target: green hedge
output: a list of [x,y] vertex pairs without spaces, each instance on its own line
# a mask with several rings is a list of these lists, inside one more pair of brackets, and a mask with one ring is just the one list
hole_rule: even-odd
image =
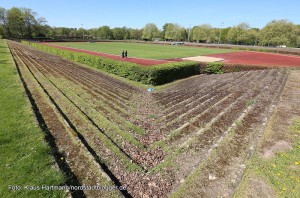
[[222,68],[224,64],[220,62],[210,62],[212,63],[207,63],[207,64],[204,71],[207,73],[212,74],[222,74],[224,73],[222,69]]
[[163,64],[152,66],[144,66],[133,63],[126,62],[114,60],[108,58],[90,55],[89,54],[73,52],[49,46],[36,43],[31,43],[31,46],[40,50],[53,54],[58,55],[64,58],[96,68],[128,79],[146,84],[159,85],[171,82],[178,79],[185,78],[190,76],[199,74],[200,72],[199,63],[191,61],[176,62]]
[[228,63],[220,63],[222,62],[209,63],[201,62],[200,65],[200,73],[214,74],[225,73],[236,72],[254,70],[260,70],[274,68],[279,68],[281,67],[275,66],[271,66],[253,65],[240,64]]

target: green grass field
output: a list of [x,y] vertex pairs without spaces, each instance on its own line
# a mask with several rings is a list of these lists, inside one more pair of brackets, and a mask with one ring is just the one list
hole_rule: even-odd
[[[37,124],[28,99],[23,87],[7,45],[4,40],[0,40],[0,152],[0,165],[1,169],[0,180],[0,191],[1,197],[65,197],[65,191],[26,190],[24,186],[60,185],[64,185],[64,177],[62,173],[53,167],[54,161],[51,154],[51,150],[47,145],[44,139],[45,134]],[[9,189],[12,186],[18,186],[23,189],[15,190]]]
[[121,56],[121,52],[124,50],[128,50],[128,56],[133,57],[153,59],[162,59],[179,58],[196,56],[212,54],[223,53],[237,51],[237,50],[226,49],[210,48],[191,47],[187,46],[164,45],[154,44],[134,43],[112,42],[107,42],[89,43],[87,42],[83,43],[73,42],[75,43],[69,42],[61,42],[52,44],[58,45],[76,48],[105,53],[119,55]]

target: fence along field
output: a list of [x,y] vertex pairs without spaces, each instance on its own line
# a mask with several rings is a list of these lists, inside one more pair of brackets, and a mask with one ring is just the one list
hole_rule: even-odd
[[[28,87],[49,130],[56,140],[57,146],[64,155],[63,159],[81,184],[90,185],[109,185],[126,186],[126,190],[114,191],[83,191],[87,196],[108,197],[128,196],[139,197],[168,196],[180,197],[197,195],[206,196],[213,196],[217,189],[220,194],[232,194],[239,181],[245,167],[244,162],[255,146],[264,125],[285,83],[287,76],[287,70],[280,69],[249,71],[216,75],[198,76],[175,83],[169,87],[154,93],[150,93],[141,88],[135,87],[103,74],[57,57],[15,42],[7,41],[23,79]],[[228,181],[232,181],[228,188]]]

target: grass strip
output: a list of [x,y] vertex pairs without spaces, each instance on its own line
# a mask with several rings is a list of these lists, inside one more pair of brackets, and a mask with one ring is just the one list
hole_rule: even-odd
[[[0,148],[1,152],[0,163],[1,168],[0,183],[6,185],[0,185],[1,197],[66,197],[66,191],[29,190],[26,190],[25,187],[35,187],[64,185],[65,181],[63,174],[54,168],[54,161],[51,155],[51,150],[44,141],[44,134],[37,124],[29,102],[26,96],[10,53],[5,40],[0,40],[0,91],[1,95],[0,100],[0,118],[1,122],[0,129]],[[11,186],[19,186],[18,190],[12,190],[8,187]]]

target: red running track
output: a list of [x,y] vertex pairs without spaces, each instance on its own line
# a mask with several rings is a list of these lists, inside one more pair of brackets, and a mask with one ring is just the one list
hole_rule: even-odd
[[145,59],[141,58],[136,58],[132,57],[128,58],[122,58],[120,53],[120,56],[116,55],[103,53],[99,52],[92,51],[80,49],[68,47],[56,45],[48,43],[43,43],[41,44],[51,46],[53,47],[67,50],[75,52],[81,52],[97,56],[105,57],[116,60],[130,62],[135,63],[146,66],[156,65],[170,62],[174,62],[173,61],[163,60]]
[[292,67],[300,67],[300,56],[287,55],[270,53],[257,52],[245,51],[241,51],[239,52],[225,53],[219,54],[215,54],[207,55],[211,57],[222,58],[225,60],[222,62],[227,63],[235,64],[250,65],[271,66]]

